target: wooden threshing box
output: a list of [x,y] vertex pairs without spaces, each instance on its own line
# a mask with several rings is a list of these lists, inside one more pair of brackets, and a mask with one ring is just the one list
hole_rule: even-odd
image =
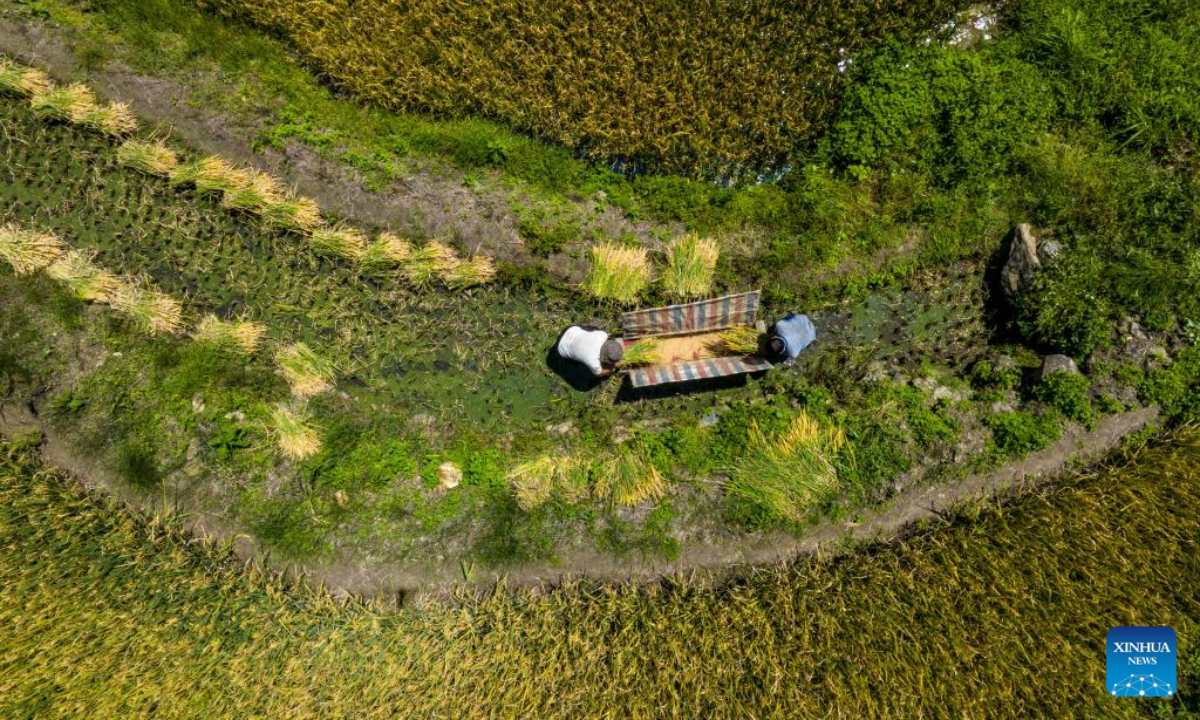
[[737,326],[756,326],[760,299],[760,290],[692,303],[632,311],[623,315],[624,341],[626,348],[641,338],[650,337],[660,341],[664,360],[663,364],[630,369],[629,376],[632,387],[639,388],[765,371],[773,367],[766,359],[753,355],[716,356],[712,353],[712,341],[719,332]]

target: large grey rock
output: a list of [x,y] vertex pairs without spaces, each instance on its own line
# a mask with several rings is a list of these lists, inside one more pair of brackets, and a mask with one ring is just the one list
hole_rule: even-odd
[[1074,374],[1079,374],[1079,371],[1073,359],[1065,355],[1057,354],[1045,356],[1039,377],[1043,379],[1054,373],[1063,372]]
[[1011,299],[1017,297],[1027,286],[1042,266],[1038,253],[1037,240],[1029,224],[1021,223],[1011,235],[1008,259],[1001,271],[1001,285],[1005,295]]

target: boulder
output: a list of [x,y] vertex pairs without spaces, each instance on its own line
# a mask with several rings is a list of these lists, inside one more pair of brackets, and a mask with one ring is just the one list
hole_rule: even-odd
[[1039,376],[1039,379],[1043,379],[1055,373],[1062,372],[1073,374],[1079,374],[1079,371],[1073,359],[1065,355],[1057,354],[1045,356]]
[[463,471],[454,464],[450,462],[445,462],[439,466],[439,477],[441,487],[445,489],[452,489],[456,487],[461,483],[463,476]]
[[1017,297],[1027,286],[1042,266],[1038,251],[1037,240],[1029,224],[1021,223],[1011,235],[1008,258],[1001,271],[1000,283],[1003,291],[1010,300]]

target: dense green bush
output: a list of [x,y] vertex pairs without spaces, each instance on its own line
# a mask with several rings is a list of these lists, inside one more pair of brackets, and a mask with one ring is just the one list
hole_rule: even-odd
[[1105,261],[1095,254],[1071,253],[1049,269],[1036,276],[1031,287],[1020,299],[1018,323],[1026,337],[1050,349],[1059,350],[1078,357],[1085,357],[1096,348],[1106,346],[1111,342],[1113,309],[1105,292]]
[[1091,381],[1083,375],[1065,372],[1057,372],[1049,375],[1032,388],[1032,397],[1053,407],[1065,417],[1073,421],[1088,424],[1094,420],[1094,412],[1088,397]]
[[1002,412],[986,419],[986,423],[993,433],[993,444],[1002,458],[1018,457],[1045,448],[1059,438],[1060,430],[1058,418],[1053,413],[1037,414],[1018,412]]

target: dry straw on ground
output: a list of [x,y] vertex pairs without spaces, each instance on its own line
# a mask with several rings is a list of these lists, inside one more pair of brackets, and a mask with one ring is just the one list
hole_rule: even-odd
[[123,165],[147,174],[163,177],[169,177],[179,164],[179,159],[176,153],[164,144],[160,142],[148,142],[132,139],[123,143],[118,149],[117,153],[118,161]]
[[64,243],[52,234],[27,230],[10,224],[0,225],[0,258],[9,263],[17,274],[25,274],[44,269],[64,255],[67,249]]
[[43,117],[68,122],[76,122],[94,112],[97,107],[97,101],[90,89],[83,85],[77,83],[65,87],[55,86],[33,94],[30,100],[30,105],[37,114]]
[[0,56],[0,91],[26,97],[47,92],[54,86],[52,80],[42,71],[19,64]]
[[452,248],[439,240],[431,240],[421,247],[413,250],[404,261],[401,267],[401,275],[414,287],[427,287],[439,280],[446,278],[458,268],[461,262]]
[[168,295],[155,290],[127,283],[120,283],[111,294],[109,301],[113,309],[127,316],[139,329],[152,334],[175,334],[182,326],[182,309],[179,303]]
[[642,291],[650,281],[651,272],[646,249],[623,246],[610,243],[603,243],[590,248],[591,266],[589,274],[584,283],[584,289],[594,297],[628,304],[636,301]]
[[317,254],[350,261],[358,260],[365,252],[367,248],[367,239],[364,233],[356,228],[348,226],[314,230],[310,237],[310,243],[313,249]]
[[332,387],[336,376],[336,364],[320,356],[307,345],[300,342],[281,349],[276,355],[276,362],[279,370],[291,387],[293,395],[300,397],[309,397],[324,392]]
[[361,266],[368,271],[376,271],[393,270],[397,268],[408,258],[412,251],[412,246],[410,242],[389,232],[383,232],[367,246],[359,260]]
[[493,261],[485,256],[479,255],[448,270],[442,278],[449,289],[459,290],[488,283],[493,279],[496,273],[496,267]]
[[542,456],[518,465],[511,470],[508,476],[518,503],[522,509],[529,511],[541,506],[557,494],[564,502],[577,502],[587,496],[588,465],[580,456],[568,454],[555,454]]
[[678,298],[693,298],[702,296],[710,292],[719,255],[719,249],[715,241],[701,238],[694,234],[688,234],[674,241],[667,251],[667,264],[661,275],[661,281],[667,293]]
[[248,354],[253,353],[257,350],[267,330],[266,326],[259,323],[241,320],[233,321],[224,321],[214,315],[210,314],[202,318],[193,335],[196,340],[238,348]]
[[277,440],[280,449],[285,456],[294,459],[303,459],[317,453],[322,446],[318,430],[312,425],[307,411],[303,409],[293,409],[281,403],[271,409],[271,429]]
[[113,274],[94,265],[89,256],[77,250],[68,250],[64,255],[53,262],[46,269],[47,274],[53,279],[63,284],[77,297],[86,301],[108,303],[121,284],[120,280]]
[[73,119],[75,123],[115,138],[120,138],[134,133],[138,127],[136,118],[125,103],[112,103],[102,106],[97,106]]
[[617,449],[613,454],[598,461],[595,466],[595,475],[594,491],[597,497],[621,506],[631,507],[646,502],[660,499],[667,491],[667,481],[657,468],[638,452]]

